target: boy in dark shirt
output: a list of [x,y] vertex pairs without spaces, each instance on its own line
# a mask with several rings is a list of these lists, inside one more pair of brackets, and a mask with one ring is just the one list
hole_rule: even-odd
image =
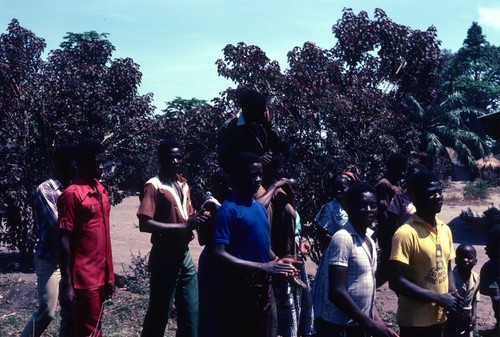
[[279,275],[288,276],[298,272],[287,259],[278,260],[270,248],[269,226],[265,207],[252,197],[259,187],[262,181],[262,164],[259,156],[251,153],[241,153],[234,159],[231,171],[231,178],[234,194],[218,209],[214,235],[214,253],[225,266],[226,270],[226,275],[223,293],[221,336],[234,336],[265,337],[270,336],[274,327],[273,320],[276,316],[276,307],[274,303],[270,276]]

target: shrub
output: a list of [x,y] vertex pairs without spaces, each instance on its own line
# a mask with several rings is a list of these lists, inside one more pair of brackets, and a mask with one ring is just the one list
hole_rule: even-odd
[[138,255],[131,254],[131,265],[128,271],[124,271],[125,275],[125,284],[127,288],[130,292],[141,294],[149,294],[149,289],[150,273],[148,267],[149,253],[143,256],[139,251]]
[[477,198],[481,199],[485,199],[489,197],[489,193],[488,188],[489,187],[488,183],[480,179],[479,179],[472,182],[467,182],[467,183],[464,189],[464,195],[465,197],[477,199]]

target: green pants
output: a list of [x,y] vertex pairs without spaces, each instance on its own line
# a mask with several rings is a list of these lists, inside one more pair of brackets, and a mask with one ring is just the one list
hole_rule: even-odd
[[174,298],[178,315],[177,320],[178,329],[176,335],[178,337],[198,337],[198,323],[199,319],[197,277],[196,270],[187,246],[175,245],[153,245],[149,259],[149,268],[151,273],[150,286],[150,296],[149,305],[144,322],[142,336],[147,337],[163,337]]

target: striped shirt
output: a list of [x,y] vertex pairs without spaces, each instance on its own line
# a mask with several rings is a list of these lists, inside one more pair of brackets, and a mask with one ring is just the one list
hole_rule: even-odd
[[59,240],[58,223],[57,200],[63,191],[64,190],[62,185],[57,179],[48,179],[38,186],[35,193],[33,208],[35,224],[38,229],[38,238],[35,250],[38,258],[52,261],[55,265],[58,261],[58,244]]
[[347,276],[345,282],[345,287],[349,295],[361,311],[366,315],[373,318],[372,311],[375,295],[375,276],[377,255],[374,241],[366,234],[364,238],[357,233],[348,221],[343,229],[336,232],[333,237],[321,260],[317,274],[316,283],[314,287],[313,300],[315,315],[331,323],[341,325],[358,325],[351,317],[346,315],[329,300],[329,287],[330,283],[328,270],[331,265],[347,267]]

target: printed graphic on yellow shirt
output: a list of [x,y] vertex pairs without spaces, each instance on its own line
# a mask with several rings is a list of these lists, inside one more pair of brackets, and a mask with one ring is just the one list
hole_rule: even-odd
[[444,262],[443,257],[441,245],[438,243],[436,246],[436,266],[431,269],[425,277],[425,281],[426,281],[434,285],[438,284],[442,284],[443,282],[447,282],[447,269]]

